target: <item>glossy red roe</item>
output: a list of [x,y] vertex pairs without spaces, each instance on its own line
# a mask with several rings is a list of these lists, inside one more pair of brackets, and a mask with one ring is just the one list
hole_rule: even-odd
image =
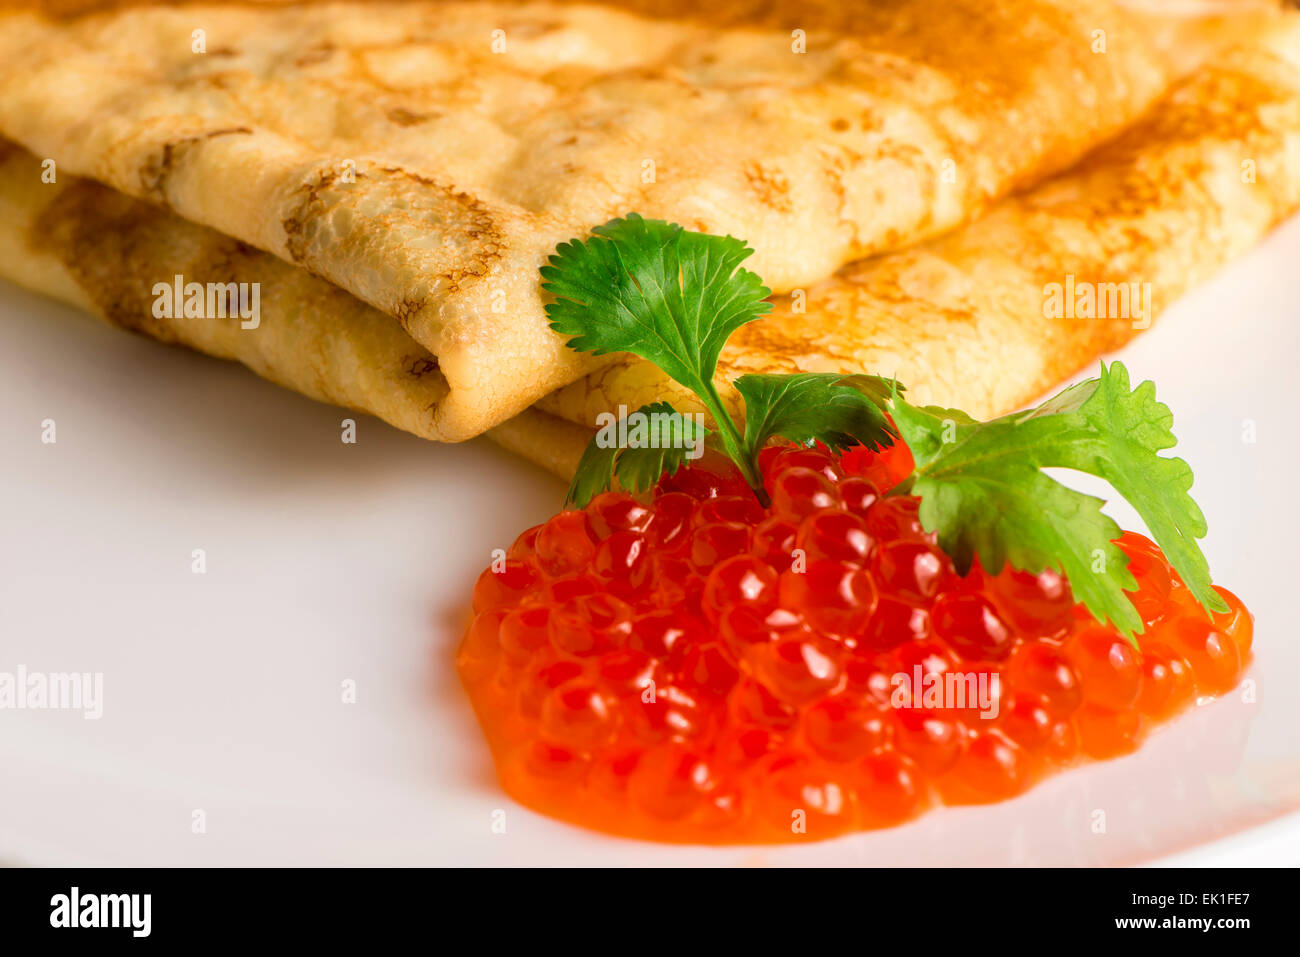
[[609,651],[626,645],[632,629],[633,610],[630,605],[611,594],[594,594],[581,596],[552,608],[548,625],[548,636],[555,648],[563,654],[584,657]]
[[965,729],[960,723],[936,713],[917,708],[897,711],[897,745],[900,751],[908,755],[921,769],[930,774],[939,774],[952,769],[960,758],[966,741]]
[[717,617],[718,632],[737,657],[749,659],[757,652],[789,633],[802,630],[803,626],[799,617],[784,609],[775,609],[769,612],[749,605],[734,605],[721,611]]
[[794,728],[799,720],[799,709],[778,696],[764,684],[750,678],[744,678],[733,693],[730,705],[733,721],[742,726],[760,727],[773,732],[785,732]]
[[1115,711],[1086,703],[1079,711],[1076,720],[1081,748],[1084,754],[1095,759],[1105,759],[1129,753],[1137,749],[1143,728],[1142,714],[1133,709]]
[[888,712],[853,695],[836,695],[823,698],[810,705],[804,713],[804,736],[811,749],[822,757],[835,762],[847,762],[863,757],[872,752],[892,745],[894,730],[892,720]]
[[1068,583],[1062,573],[1049,569],[1037,574],[1022,571],[1006,566],[1002,572],[988,580],[987,591],[1000,616],[1023,636],[1035,638],[1059,638],[1073,625],[1075,603]]
[[883,543],[872,555],[871,570],[882,591],[910,602],[924,604],[935,598],[952,572],[951,563],[937,547],[924,542],[897,541]]
[[811,627],[826,634],[848,636],[859,632],[866,624],[874,607],[875,591],[870,575],[860,566],[851,563],[834,561],[812,561],[802,573],[793,569],[780,576],[780,601],[782,606],[800,614]]
[[682,547],[689,542],[691,527],[691,520],[695,507],[695,500],[681,492],[669,492],[658,496],[653,503],[654,519],[647,531],[647,537],[657,552],[669,552]]
[[865,516],[868,510],[880,497],[879,492],[876,487],[868,479],[852,476],[843,480],[839,486],[839,493],[844,508],[854,515]]
[[642,532],[648,527],[656,513],[644,503],[629,495],[613,492],[604,492],[593,498],[586,508],[590,526],[597,539],[603,539],[616,532]]
[[822,764],[803,755],[777,753],[763,761],[757,811],[771,827],[785,829],[796,835],[803,834],[815,839],[824,839],[843,833],[855,827],[857,818],[855,793],[840,781],[842,775]]
[[839,458],[820,448],[789,447],[779,450],[768,465],[766,475],[774,477],[793,468],[803,468],[821,474],[833,483],[837,483],[843,478],[844,474]]
[[1022,792],[1030,783],[1030,767],[1024,751],[1017,743],[995,729],[981,729],[970,732],[962,754],[952,772],[940,782],[940,791],[948,803],[986,803],[1010,798]]
[[667,672],[672,676],[676,685],[698,697],[702,695],[724,697],[739,680],[740,675],[734,654],[720,641],[708,641],[703,643],[694,644],[678,643],[665,661]]
[[1215,590],[1228,606],[1228,611],[1214,614],[1213,621],[1218,629],[1232,638],[1238,649],[1240,661],[1244,662],[1251,652],[1253,641],[1253,618],[1239,597],[1227,589],[1215,585]]
[[901,823],[916,815],[924,806],[926,799],[926,783],[912,761],[904,755],[887,749],[866,757],[858,766],[856,779],[863,823],[865,827],[883,827]]
[[650,583],[653,567],[650,558],[648,542],[642,534],[631,531],[616,531],[598,545],[592,564],[592,571],[609,585],[615,592],[625,595],[634,594],[646,588]]
[[523,606],[508,612],[501,620],[499,631],[499,643],[508,664],[518,666],[526,665],[535,654],[545,647],[549,639],[549,624],[552,610],[546,606]]
[[827,508],[813,513],[804,518],[797,531],[795,546],[801,549],[809,560],[824,559],[834,561],[861,562],[865,560],[872,544],[863,519],[841,509]]
[[672,821],[688,816],[716,786],[715,778],[703,755],[672,742],[652,747],[639,760],[629,782],[629,797],[639,809],[656,818]]
[[1068,718],[1081,705],[1083,698],[1078,676],[1062,651],[1055,645],[1042,641],[1023,644],[1011,657],[1004,672],[1009,684],[1038,696],[1049,713],[1058,718]]
[[490,609],[475,616],[466,633],[459,652],[458,663],[462,674],[474,682],[490,681],[497,673],[501,651],[499,638],[501,623],[506,613],[499,609]]
[[637,615],[633,620],[628,641],[629,648],[643,652],[655,659],[664,659],[679,642],[697,644],[705,640],[707,631],[703,623],[695,620],[681,609],[668,608],[661,610],[651,608]]
[[1033,750],[1044,748],[1051,738],[1055,721],[1039,695],[1024,691],[1012,693],[1001,702],[1000,724],[1005,734],[1026,749]]
[[823,474],[803,467],[796,467],[777,473],[771,482],[771,509],[773,514],[797,520],[823,509],[830,508],[838,504],[835,484]]
[[714,566],[705,581],[703,597],[703,605],[710,617],[716,618],[727,609],[737,606],[746,606],[758,612],[766,612],[777,604],[778,575],[770,566],[754,556],[743,554],[731,557]]
[[543,654],[530,661],[519,684],[516,703],[520,713],[532,719],[539,717],[543,703],[552,692],[566,683],[581,677],[584,672],[583,666],[577,662]]
[[1158,633],[1161,637],[1170,636],[1172,645],[1186,658],[1196,679],[1198,688],[1209,694],[1220,694],[1232,689],[1238,681],[1241,668],[1241,656],[1238,646],[1234,640],[1211,621],[1196,614],[1177,621]]
[[835,643],[810,634],[794,632],[779,638],[766,647],[763,654],[750,656],[755,676],[769,689],[782,700],[801,705],[818,699],[831,692],[841,679],[842,659]]
[[949,644],[963,657],[969,660],[1002,659],[1011,651],[1015,638],[1013,631],[1000,617],[994,605],[981,594],[956,592],[945,595],[936,602],[932,615],[934,634]]
[[1125,532],[1117,543],[1128,558],[1128,571],[1137,579],[1138,588],[1128,594],[1145,624],[1149,625],[1163,617],[1167,611],[1172,587],[1171,569],[1155,544],[1145,537],[1133,532]]
[[868,532],[874,540],[879,542],[906,541],[919,541],[926,537],[918,512],[919,499],[908,496],[885,497],[871,505],[866,512],[866,520]]
[[755,529],[752,544],[752,551],[755,556],[778,572],[784,571],[790,568],[795,559],[796,540],[800,527],[798,523],[782,517],[770,517],[759,523]]
[[661,493],[682,492],[698,502],[725,495],[744,495],[751,494],[738,472],[725,461],[709,455],[710,462],[706,465],[704,460],[680,468],[672,476],[666,476],[660,481],[657,492]]
[[507,558],[521,561],[533,558],[536,553],[536,541],[542,525],[536,525],[526,530],[518,536],[507,551]]
[[925,638],[930,634],[930,616],[925,610],[894,598],[881,597],[866,624],[858,641],[860,648],[868,651],[883,652],[892,650],[902,645]]
[[710,522],[696,528],[692,535],[689,554],[690,561],[699,570],[706,572],[725,559],[748,551],[752,531],[750,526],[735,522]]
[[804,841],[907,821],[935,803],[968,804],[1013,798],[1047,774],[1081,760],[1116,757],[1137,749],[1151,726],[1237,684],[1250,659],[1254,621],[1236,594],[1218,589],[1228,611],[1206,613],[1149,540],[1127,532],[1118,542],[1136,579],[1132,597],[1146,626],[1135,645],[1076,606],[1068,581],[1057,571],[987,573],[977,562],[962,576],[921,525],[916,497],[884,494],[909,473],[912,457],[902,446],[834,455],[821,448],[774,446],[761,452],[760,469],[772,504],[764,508],[734,471],[696,462],[641,497],[611,491],[524,532],[477,582],[458,665],[509,794],[539,811],[605,831],[654,840],[714,843]]
[[589,750],[611,741],[615,728],[615,718],[610,703],[595,685],[578,681],[569,681],[552,690],[543,703],[541,711],[541,732],[552,740],[583,750]]
[[1114,711],[1128,709],[1136,702],[1141,686],[1141,667],[1138,653],[1131,643],[1114,632],[1101,626],[1089,625],[1066,644],[1067,655],[1075,672],[1079,677],[1085,701]]
[[474,588],[473,606],[476,611],[514,606],[536,591],[540,583],[540,577],[534,566],[524,561],[508,559],[497,566],[490,567],[481,574]]
[[1195,682],[1188,664],[1181,654],[1154,640],[1142,641],[1142,673],[1141,688],[1136,704],[1139,710],[1144,714],[1157,719],[1167,718],[1183,710],[1194,698]]
[[589,564],[595,552],[595,544],[591,537],[585,512],[570,510],[558,514],[543,525],[539,531],[536,542],[537,561],[543,572],[551,576],[558,576],[581,571]]

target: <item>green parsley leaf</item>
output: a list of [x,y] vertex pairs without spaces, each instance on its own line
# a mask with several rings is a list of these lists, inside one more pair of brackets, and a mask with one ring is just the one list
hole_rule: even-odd
[[688,458],[698,457],[708,432],[690,416],[676,411],[667,401],[644,405],[624,418],[605,423],[589,443],[578,463],[566,500],[580,508],[585,506],[595,495],[612,487],[615,480],[625,491],[640,492],[652,488],[662,476],[674,474]]
[[545,306],[552,330],[570,337],[569,348],[596,353],[627,352],[648,360],[699,397],[716,424],[723,445],[761,501],[767,501],[755,462],[744,453],[741,435],[724,406],[713,380],[722,347],[734,330],[771,310],[765,298],[771,294],[756,274],[738,267],[754,251],[741,240],[689,231],[677,225],[631,214],[596,228],[589,240],[562,243],[541,271],[544,290],[556,298]]
[[600,492],[610,489],[614,482],[614,468],[619,454],[622,450],[617,447],[609,447],[598,444],[594,437],[589,442],[580,458],[566,495],[565,507],[583,508]]
[[676,381],[699,394],[710,388],[722,347],[734,330],[770,311],[769,292],[755,273],[737,267],[754,252],[742,240],[688,231],[677,225],[632,214],[596,228],[591,239],[561,244],[542,271],[544,290],[556,298],[545,306],[552,330],[571,337],[568,346],[579,351],[632,353],[651,362]]
[[1070,445],[1062,465],[1104,478],[1139,513],[1159,546],[1197,600],[1207,609],[1225,613],[1229,606],[1213,588],[1208,564],[1196,541],[1206,535],[1208,527],[1202,511],[1189,494],[1193,481],[1192,469],[1185,460],[1156,455],[1178,443],[1171,429],[1174,417],[1168,407],[1156,399],[1154,382],[1146,380],[1130,391],[1129,371],[1119,362],[1107,366],[1104,362],[1094,392],[1077,408],[1096,433],[1096,440]]
[[[589,239],[561,244],[542,271],[544,289],[555,298],[546,307],[551,326],[578,351],[631,353],[649,361],[697,396],[717,426],[712,435],[662,402],[644,407],[592,441],[581,460],[568,497],[580,506],[616,483],[634,492],[650,488],[664,473],[673,474],[706,437],[726,450],[764,506],[769,502],[757,465],[758,452],[773,436],[840,449],[860,443],[877,449],[899,435],[911,448],[916,470],[889,493],[920,496],[920,518],[964,574],[977,556],[985,569],[996,573],[1006,564],[1035,573],[1050,567],[1065,572],[1076,595],[1100,621],[1112,623],[1131,640],[1144,626],[1128,594],[1137,586],[1124,554],[1114,543],[1121,529],[1101,511],[1103,500],[1071,490],[1042,471],[1053,466],[1083,471],[1108,481],[1142,516],[1156,541],[1196,598],[1209,610],[1225,610],[1197,541],[1206,531],[1204,516],[1189,495],[1193,474],[1185,461],[1158,454],[1175,445],[1171,415],[1146,382],[1131,390],[1124,366],[1102,364],[1100,378],[1076,384],[1031,411],[980,422],[959,410],[912,406],[903,399],[901,384],[881,376],[825,374],[743,375],[734,384],[745,403],[746,419],[743,436],[722,401],[714,380],[720,353],[732,331],[770,311],[769,292],[756,275],[739,266],[753,251],[741,240],[692,232],[670,223],[629,215],[596,228]],[[629,419],[645,420],[639,434]]]
[[746,453],[754,457],[769,439],[777,435],[801,444],[822,443],[834,450],[841,450],[860,443],[874,450],[891,443],[897,434],[886,418],[885,411],[895,383],[879,376],[830,373],[802,373],[790,375],[744,375],[733,384],[745,401],[745,427],[744,440]]
[[1222,611],[1222,599],[1210,588],[1208,565],[1195,540],[1205,534],[1204,518],[1188,494],[1192,476],[1185,462],[1156,454],[1174,445],[1169,410],[1154,399],[1154,387],[1147,382],[1130,392],[1127,370],[1119,362],[1102,368],[1100,379],[1076,384],[1036,409],[980,423],[952,410],[911,406],[899,397],[892,402],[893,420],[917,463],[910,490],[921,497],[920,516],[925,529],[938,532],[939,543],[963,572],[977,554],[984,568],[996,573],[1006,562],[1035,574],[1050,566],[1065,572],[1076,596],[1099,620],[1112,622],[1130,641],[1144,626],[1126,592],[1137,588],[1124,555],[1113,543],[1121,529],[1100,511],[1103,501],[1066,487],[1040,471],[1051,466],[1076,469],[1104,478],[1142,515],[1160,547],[1206,607]]
[[915,407],[897,399],[893,412],[895,424],[912,451],[916,466],[910,492],[921,497],[920,518],[927,531],[938,531],[938,543],[964,575],[977,555],[985,569],[995,574],[1007,563],[1035,574],[1049,567],[1064,571],[1076,595],[1099,619],[1113,621],[1127,636],[1142,629],[1142,621],[1124,591],[1137,587],[1123,553],[1111,542],[1122,533],[1116,523],[1101,512],[1102,501],[1059,484],[1040,470],[1051,466],[1063,423],[1046,415],[1021,420],[1010,416],[979,424],[946,409]]

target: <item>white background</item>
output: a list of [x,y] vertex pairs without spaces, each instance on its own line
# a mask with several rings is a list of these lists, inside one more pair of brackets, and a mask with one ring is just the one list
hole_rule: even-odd
[[[1212,524],[1206,546],[1217,581],[1240,593],[1256,614],[1256,705],[1223,698],[1162,729],[1134,756],[1060,774],[1016,801],[984,808],[939,809],[910,826],[801,847],[720,849],[656,846],[587,833],[531,814],[502,795],[452,664],[471,585],[492,551],[561,506],[562,484],[481,440],[457,447],[433,445],[360,417],[356,445],[340,443],[341,412],[273,387],[241,368],[121,333],[67,308],[0,285],[0,670],[104,672],[104,718],[94,722],[64,711],[0,711],[0,862],[40,864],[714,864],[851,863],[889,864],[1300,863],[1300,823],[1278,817],[1300,807],[1300,638],[1296,629],[1300,376],[1300,224],[1299,219],[1174,308],[1121,357],[1175,409],[1180,452],[1197,470],[1195,493]],[[191,574],[191,551],[206,550],[208,574]],[[57,423],[57,444],[41,444],[41,421]],[[357,682],[357,704],[340,703],[345,679]],[[506,835],[489,829],[495,809],[506,810]],[[194,810],[206,812],[206,834],[190,830]],[[1090,829],[1095,810],[1106,811],[1106,834]],[[1246,419],[1254,422],[1257,442],[1242,442]],[[1137,524],[1127,508],[1115,509],[1123,525]]]

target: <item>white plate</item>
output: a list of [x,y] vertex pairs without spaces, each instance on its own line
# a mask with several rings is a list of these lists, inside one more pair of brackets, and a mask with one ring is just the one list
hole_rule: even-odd
[[[0,861],[39,864],[697,864],[701,863],[1102,864],[1153,860],[1296,863],[1300,825],[1276,819],[1300,808],[1300,644],[1295,631],[1295,550],[1300,521],[1296,412],[1300,407],[1300,219],[1186,299],[1122,356],[1136,376],[1154,378],[1177,416],[1180,451],[1197,468],[1196,494],[1211,521],[1207,548],[1217,580],[1240,593],[1256,614],[1255,704],[1230,695],[1161,730],[1134,756],[1062,773],[1016,801],[983,808],[941,809],[906,827],[802,847],[719,849],[657,846],[600,836],[550,821],[514,805],[500,790],[452,664],[470,586],[492,552],[561,505],[561,484],[481,440],[457,447],[432,445],[362,417],[355,446],[340,442],[341,412],[271,386],[241,368],[129,336],[10,286],[0,287],[0,671],[101,672],[104,683],[102,719],[67,711],[0,710]],[[1200,853],[1192,849],[1270,821],[1267,840],[1245,836]],[[206,551],[206,575],[191,572],[194,549]],[[57,443],[41,443],[45,419],[55,420]],[[356,682],[356,703],[342,703],[345,681]],[[506,834],[491,829],[497,809],[505,810]]]

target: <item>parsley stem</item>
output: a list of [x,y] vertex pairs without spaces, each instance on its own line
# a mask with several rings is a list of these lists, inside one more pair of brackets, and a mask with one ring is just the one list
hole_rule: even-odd
[[713,419],[718,429],[726,452],[736,464],[764,509],[771,504],[755,462],[751,456],[738,429],[723,403],[714,383],[710,380],[700,383],[701,387],[695,390]]

